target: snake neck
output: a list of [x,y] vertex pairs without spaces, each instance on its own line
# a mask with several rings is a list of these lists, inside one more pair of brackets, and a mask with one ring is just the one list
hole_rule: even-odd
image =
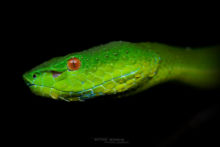
[[154,43],[139,43],[140,46],[146,49],[154,50],[160,57],[161,61],[156,75],[151,79],[147,85],[148,88],[156,84],[172,80],[177,80],[194,86],[203,87],[216,87],[219,83],[219,66],[219,46],[212,47],[198,48],[185,48],[170,46],[162,44]]

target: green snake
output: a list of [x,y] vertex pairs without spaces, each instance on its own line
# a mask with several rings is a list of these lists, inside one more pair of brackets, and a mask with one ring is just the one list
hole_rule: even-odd
[[83,101],[94,97],[106,95],[114,95],[119,97],[134,94],[140,92],[153,86],[167,81],[174,80],[183,82],[192,85],[202,87],[212,87],[218,84],[219,67],[218,62],[218,52],[219,46],[215,46],[196,48],[187,48],[167,45],[159,43],[144,42],[138,43],[134,43],[122,41],[115,41],[79,52],[71,53],[65,56],[60,57],[56,57],[39,65],[27,72],[23,74],[23,78],[33,93],[40,96],[69,101]]

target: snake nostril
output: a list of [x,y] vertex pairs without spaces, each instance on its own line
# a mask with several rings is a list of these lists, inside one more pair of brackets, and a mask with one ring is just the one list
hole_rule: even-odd
[[33,74],[33,78],[36,78],[36,74]]

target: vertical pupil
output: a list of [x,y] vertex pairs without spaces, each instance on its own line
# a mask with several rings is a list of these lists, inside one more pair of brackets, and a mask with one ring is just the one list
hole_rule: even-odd
[[33,78],[36,78],[36,74],[35,75],[34,73]]
[[74,57],[71,61],[72,65],[72,68],[75,68],[76,66],[77,61],[76,61]]
[[72,64],[74,68],[76,65],[75,66],[76,62],[74,59]]

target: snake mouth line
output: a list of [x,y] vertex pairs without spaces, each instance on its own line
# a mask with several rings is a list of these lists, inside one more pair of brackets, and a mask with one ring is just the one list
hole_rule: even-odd
[[99,86],[103,85],[103,84],[112,80],[113,80],[124,77],[128,76],[137,72],[138,70],[139,72],[139,68],[136,70],[131,72],[117,77],[109,79],[110,80],[105,81],[100,84],[96,85],[92,87],[91,88],[76,92],[70,91],[65,91],[57,89],[56,88],[43,85],[31,84],[33,83],[27,83],[27,84],[29,87],[34,86],[45,87],[50,88],[56,90],[60,92],[72,92],[74,95],[74,93],[78,94],[83,92],[91,90]]

